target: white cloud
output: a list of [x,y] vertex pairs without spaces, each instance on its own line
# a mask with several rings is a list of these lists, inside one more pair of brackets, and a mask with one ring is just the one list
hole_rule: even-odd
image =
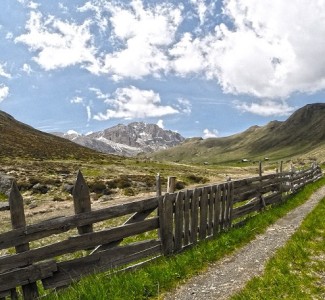
[[69,135],[79,135],[79,133],[77,131],[73,130],[68,130],[67,133]]
[[176,114],[180,112],[174,108],[170,106],[165,106],[161,105],[160,95],[151,90],[141,90],[133,86],[125,88],[118,88],[114,93],[112,98],[109,98],[104,101],[110,108],[104,113],[95,114],[94,119],[99,120],[106,120],[114,118],[119,118],[130,119],[137,118],[156,117],[160,117],[165,115]]
[[157,124],[160,128],[164,129],[164,124],[162,119],[161,119],[159,120],[158,120]]
[[79,96],[76,96],[70,100],[70,103],[77,104],[83,104],[83,98]]
[[138,79],[148,75],[159,77],[169,69],[169,60],[165,50],[174,42],[177,29],[182,20],[181,13],[181,9],[170,4],[158,4],[145,7],[142,1],[138,0],[132,0],[130,6],[110,6],[109,9],[112,15],[110,21],[112,28],[112,37],[121,47],[116,51],[106,54],[104,64],[101,69],[101,72],[111,74],[113,78],[117,80],[127,77]]
[[24,63],[22,68],[22,72],[23,71],[29,75],[33,72],[33,71],[30,65],[26,63]]
[[5,37],[7,40],[11,40],[13,37],[13,33],[12,32],[8,32]]
[[234,104],[237,109],[243,112],[247,112],[259,115],[268,117],[269,116],[288,116],[293,113],[295,109],[294,107],[290,107],[287,103],[283,102],[279,102],[270,100],[265,100],[259,103],[254,102],[247,104],[249,103],[244,102],[234,101]]
[[182,98],[178,98],[177,100],[178,104],[175,106],[179,109],[178,110],[185,114],[190,115],[191,113],[192,106],[190,101],[188,99]]
[[28,4],[28,8],[32,9],[36,9],[41,5],[38,3],[36,3],[32,1],[31,0]]
[[325,1],[295,0],[290,1],[274,0],[259,1],[255,0],[229,0],[224,2],[224,13],[234,22],[229,28],[223,24],[216,26],[216,34],[211,34],[203,39],[208,49],[206,56],[209,66],[206,73],[209,78],[216,78],[225,92],[236,94],[248,94],[263,98],[285,98],[295,92],[302,92],[311,93],[325,88],[325,45],[324,41],[325,31],[324,21],[325,17]]
[[190,73],[195,73],[202,72],[206,64],[204,56],[202,53],[201,45],[201,41],[198,39],[193,39],[192,34],[187,32],[183,36],[180,41],[173,46],[169,51],[169,53],[173,58],[171,62],[172,68],[177,74],[183,77],[187,76]]
[[207,10],[208,12],[208,7],[205,2],[204,0],[190,0],[193,6],[194,4],[195,9],[200,21],[200,25],[204,24],[206,16]]
[[10,75],[9,73],[5,71],[6,64],[1,64],[0,62],[0,76],[4,77],[8,79],[12,78],[11,77],[11,73]]
[[214,128],[211,132],[209,129],[204,129],[203,133],[203,137],[204,139],[209,138],[213,138],[218,137],[219,134],[217,130],[215,129]]
[[90,21],[85,21],[81,26],[73,23],[64,22],[51,16],[44,18],[41,13],[32,11],[30,14],[30,18],[26,25],[27,33],[19,36],[15,39],[15,42],[20,42],[29,46],[31,51],[38,52],[34,59],[44,70],[52,70],[58,68],[62,68],[73,65],[79,64],[95,73],[97,72],[97,62],[95,58],[96,49],[92,44],[92,36],[90,32]]
[[0,103],[6,99],[8,97],[9,93],[9,87],[4,85],[5,84],[0,84]]
[[92,106],[88,105],[86,106],[87,118],[87,122],[89,122],[90,121],[92,116],[91,107]]

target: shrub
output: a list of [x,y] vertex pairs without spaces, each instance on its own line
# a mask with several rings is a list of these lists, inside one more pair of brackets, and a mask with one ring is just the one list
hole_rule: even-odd
[[175,189],[178,190],[184,189],[186,186],[186,184],[185,183],[181,181],[177,181],[175,185]]
[[124,190],[124,195],[129,196],[134,196],[135,194],[134,190],[130,187],[126,188]]
[[124,189],[132,186],[131,182],[127,176],[123,175],[122,177],[121,175],[119,179],[116,179],[116,183],[118,188],[123,189]]
[[198,175],[190,174],[192,175],[188,175],[186,178],[192,183],[205,183],[209,180],[207,178],[200,176],[196,176]]

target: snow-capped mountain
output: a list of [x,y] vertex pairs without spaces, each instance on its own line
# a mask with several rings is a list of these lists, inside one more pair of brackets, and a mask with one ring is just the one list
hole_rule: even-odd
[[142,152],[151,152],[169,148],[179,144],[185,139],[180,134],[169,130],[165,130],[154,124],[149,124],[142,122],[134,122],[127,125],[120,124],[102,131],[96,132],[86,135],[81,135],[74,131],[69,131],[66,133],[54,133],[57,135],[68,139],[79,144],[104,153],[110,153],[128,156],[134,156]]

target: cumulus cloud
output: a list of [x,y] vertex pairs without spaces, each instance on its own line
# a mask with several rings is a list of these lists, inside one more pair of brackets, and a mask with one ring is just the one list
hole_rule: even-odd
[[159,121],[158,119],[157,126],[158,126],[163,129],[164,129],[164,124],[162,119],[160,119]]
[[70,101],[70,103],[77,104],[83,104],[83,98],[79,96],[77,96],[73,97]]
[[[215,15],[216,1],[190,0],[186,5],[177,2],[133,0],[129,1],[107,1],[89,0],[77,9],[79,24],[75,21],[61,20],[52,16],[42,16],[34,2],[19,0],[32,9],[26,28],[26,33],[17,37],[14,42],[25,43],[34,54],[34,59],[45,71],[77,65],[85,68],[93,74],[106,76],[115,81],[131,79],[140,80],[146,77],[160,78],[171,75],[182,77],[196,77],[215,81],[225,93],[253,96],[254,100],[251,104],[246,103],[238,104],[238,109],[260,114],[263,110],[273,114],[281,107],[286,115],[292,109],[282,101],[296,92],[313,93],[325,89],[325,47],[324,38],[325,1],[295,0],[290,1],[276,0],[226,0],[222,2],[222,19]],[[133,115],[128,111],[123,113],[117,109],[119,102],[115,102],[114,112],[117,110],[121,116]],[[110,111],[104,115],[111,119]],[[178,112],[183,110],[175,104]],[[103,99],[112,96],[102,95]],[[192,110],[189,104],[186,111]],[[271,99],[267,103],[264,99]]]
[[112,28],[112,38],[122,45],[121,49],[105,55],[104,64],[101,69],[102,72],[112,74],[114,79],[118,80],[125,77],[129,77],[138,79],[148,75],[158,77],[169,69],[169,61],[166,53],[166,49],[174,40],[177,29],[182,20],[181,13],[181,9],[170,4],[166,3],[153,5],[145,8],[143,2],[139,0],[132,0],[130,6],[111,6],[108,8],[111,14],[110,21]]
[[177,107],[179,111],[185,114],[190,115],[191,113],[192,107],[191,103],[188,99],[182,98],[178,98],[177,101],[176,107]]
[[4,78],[10,79],[12,77],[11,74],[10,74],[7,72],[5,70],[6,65],[4,64],[0,64],[0,76],[2,77],[6,77]]
[[22,68],[22,72],[23,71],[29,75],[31,74],[33,70],[32,69],[30,65],[26,63],[24,63]]
[[325,50],[325,44],[322,38],[325,34],[324,20],[325,16],[325,1],[296,0],[288,1],[275,0],[259,1],[229,0],[224,3],[224,13],[232,22],[231,27],[221,24],[216,27],[216,32],[205,39],[208,47],[212,50],[206,55],[211,67],[207,75],[217,78],[224,91],[235,94],[248,94],[263,98],[285,98],[295,92],[314,92],[325,88],[325,58],[323,54]]
[[204,139],[209,138],[213,138],[218,137],[219,133],[218,134],[218,130],[214,129],[212,131],[208,129],[204,129],[203,132],[203,137]]
[[0,103],[6,99],[8,97],[9,93],[9,87],[4,85],[5,84],[0,84]]
[[44,17],[40,12],[32,11],[29,19],[25,27],[28,32],[15,38],[16,43],[20,42],[29,46],[31,51],[38,53],[34,58],[34,59],[44,70],[50,70],[67,67],[73,65],[79,64],[95,73],[97,68],[97,62],[95,56],[96,49],[92,44],[92,35],[90,32],[90,21],[86,20],[83,24],[79,25],[72,23],[62,21],[52,16]]
[[119,88],[113,93],[113,97],[105,99],[104,101],[109,107],[105,113],[100,113],[95,115],[94,119],[102,121],[102,120],[106,120],[116,118],[132,119],[135,118],[158,117],[180,113],[174,107],[161,105],[161,100],[159,95],[152,90],[142,90],[132,86],[124,88]]
[[278,116],[288,116],[293,113],[295,109],[294,107],[290,107],[287,103],[283,102],[278,102],[270,100],[265,100],[261,102],[254,102],[250,103],[244,102],[234,101],[234,104],[237,109],[243,112],[247,112],[263,116],[267,116],[266,117],[275,115]]

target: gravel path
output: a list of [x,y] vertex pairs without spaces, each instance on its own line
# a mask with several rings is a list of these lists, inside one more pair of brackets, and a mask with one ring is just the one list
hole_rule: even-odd
[[267,229],[265,233],[257,236],[254,240],[231,255],[216,263],[211,265],[205,272],[190,279],[183,285],[170,293],[166,293],[164,299],[167,300],[176,299],[180,300],[203,299],[227,299],[241,289],[251,278],[262,274],[266,263],[274,254],[278,248],[282,247],[297,229],[305,217],[318,203],[325,195],[325,185],[312,195],[308,201],[290,212]]

